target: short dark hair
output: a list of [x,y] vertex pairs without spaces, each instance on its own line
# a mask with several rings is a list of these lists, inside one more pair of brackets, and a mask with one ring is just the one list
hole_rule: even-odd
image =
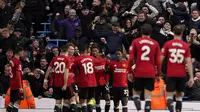
[[41,60],[45,59],[47,62],[47,58],[44,56],[39,59]]
[[25,50],[21,47],[16,47],[14,51],[15,54],[17,54],[22,51]]
[[144,24],[141,28],[141,34],[146,35],[151,35],[153,31],[153,29],[151,25],[149,24]]
[[61,49],[62,52],[67,52],[68,51],[68,47],[66,43],[65,45],[62,46]]
[[173,28],[174,35],[182,36],[181,35],[183,34],[185,27],[182,25],[175,25]]
[[120,51],[119,52],[123,53],[123,50],[120,48],[118,48],[117,47],[116,52]]
[[196,8],[192,10],[193,11],[191,12],[196,11],[199,13],[199,10]]
[[98,43],[94,43],[91,48],[92,49],[96,48],[96,49],[100,50],[99,44]]
[[83,52],[88,51],[89,47],[89,45],[85,44],[79,44],[78,48],[80,53],[85,53]]

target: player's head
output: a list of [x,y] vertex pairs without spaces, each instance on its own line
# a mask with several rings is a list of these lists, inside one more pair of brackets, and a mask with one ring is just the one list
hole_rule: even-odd
[[149,24],[144,24],[141,28],[141,34],[145,36],[150,36],[152,33],[153,29],[151,25]]
[[68,55],[73,56],[75,51],[74,46],[74,44],[73,43],[69,43],[66,45],[68,50]]
[[123,59],[123,51],[121,49],[117,49],[115,55],[116,53],[116,60],[119,61]]
[[79,53],[82,54],[86,54],[87,55],[88,54],[89,46],[86,44],[79,44],[78,49],[79,47]]
[[68,52],[68,48],[67,44],[63,45],[61,48],[61,52],[63,53],[67,53]]
[[184,27],[183,25],[175,25],[173,28],[173,32],[175,36],[182,36],[185,28]]
[[91,48],[91,52],[92,56],[97,57],[99,55],[100,51],[99,45],[96,43],[94,43]]
[[21,47],[16,47],[15,50],[14,54],[16,55],[20,55],[18,56],[22,57],[24,56],[24,49]]

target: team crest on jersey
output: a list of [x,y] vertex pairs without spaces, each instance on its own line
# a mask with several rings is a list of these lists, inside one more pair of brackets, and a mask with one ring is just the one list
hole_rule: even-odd
[[126,67],[127,65],[126,64],[122,64],[122,67]]

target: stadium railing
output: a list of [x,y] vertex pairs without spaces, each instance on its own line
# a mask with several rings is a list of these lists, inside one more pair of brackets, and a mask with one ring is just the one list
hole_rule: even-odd
[[51,39],[49,40],[47,45],[50,47],[60,47],[68,42],[67,40],[61,39]]

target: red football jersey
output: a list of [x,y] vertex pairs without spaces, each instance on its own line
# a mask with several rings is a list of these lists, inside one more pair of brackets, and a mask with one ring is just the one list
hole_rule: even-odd
[[97,86],[95,76],[94,65],[94,61],[95,61],[94,57],[87,55],[83,55],[85,56],[79,56],[75,58],[77,59],[75,59],[73,68],[75,68],[77,77],[76,76],[77,83],[79,87],[95,87]]
[[113,85],[111,86],[116,87],[126,87],[128,86],[127,81],[128,64],[128,61],[126,60],[124,60],[120,62],[115,61],[111,61],[109,67],[110,71],[112,72],[113,78]]
[[70,62],[67,56],[61,55],[59,56],[57,56],[53,58],[50,64],[50,67],[52,67],[54,72],[53,74],[55,75],[54,78],[54,87],[63,87],[64,85],[64,73],[66,69],[70,69]]
[[167,77],[184,77],[186,76],[185,63],[185,58],[190,57],[191,57],[190,50],[189,46],[184,41],[180,40],[171,40],[167,42],[166,42],[162,50],[162,55],[166,57],[167,57]]
[[97,85],[105,85],[107,81],[106,64],[107,65],[108,60],[104,59],[101,57],[99,58],[95,58],[94,68],[95,70],[95,74]]
[[[73,56],[69,59],[70,63],[70,68],[69,73],[74,73],[74,69],[72,67],[74,63],[75,59],[75,57]],[[75,82],[74,77],[68,77],[67,87],[68,85],[68,87],[72,85],[71,84]]]
[[[136,62],[134,77],[139,78],[155,78],[156,75],[156,72],[158,72],[157,74],[159,74],[160,76],[161,71],[160,54],[160,48],[158,43],[154,40],[150,38],[146,37],[141,37],[132,41],[132,45],[130,46],[129,53],[130,54],[129,61],[129,72],[131,72],[131,69],[134,58]],[[157,66],[157,70],[156,68]]]
[[10,86],[11,90],[19,90],[19,88],[23,88],[22,81],[22,65],[20,61],[21,60],[16,59],[18,58],[13,57],[10,62],[9,64],[10,72]]

